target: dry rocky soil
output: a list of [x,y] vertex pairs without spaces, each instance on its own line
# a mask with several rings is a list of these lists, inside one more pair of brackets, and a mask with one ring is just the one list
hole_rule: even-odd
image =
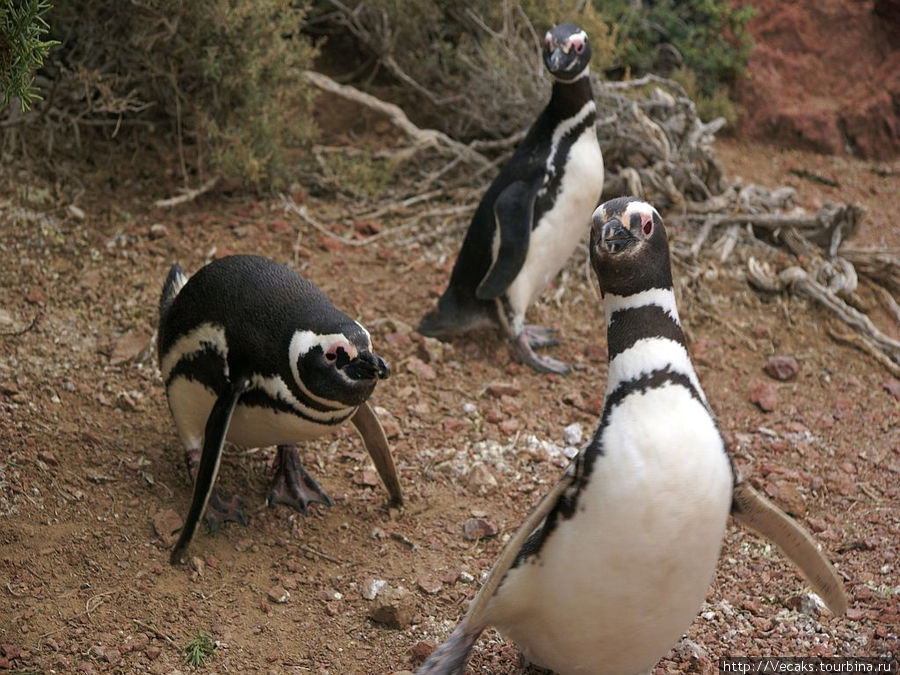
[[[500,335],[488,331],[444,345],[423,339],[412,329],[446,283],[466,215],[392,233],[410,214],[361,217],[371,206],[357,200],[325,201],[294,192],[329,235],[284,210],[282,200],[213,194],[168,211],[152,207],[153,200],[173,193],[178,184],[154,168],[122,170],[123,157],[99,156],[54,183],[12,166],[0,167],[0,667],[20,672],[189,672],[183,649],[202,632],[215,644],[200,670],[211,672],[390,673],[414,669],[462,615],[506,539],[566,465],[568,452],[596,425],[606,381],[602,305],[585,274],[583,249],[530,312],[529,320],[556,327],[561,343],[552,353],[576,365],[570,377],[539,375],[517,364]],[[697,369],[740,470],[812,532],[845,581],[851,609],[839,619],[817,606],[801,577],[768,543],[731,524],[714,581],[694,623],[656,672],[714,672],[720,656],[899,656],[900,652],[900,383],[871,357],[830,337],[844,327],[825,310],[805,300],[759,293],[748,286],[740,254],[723,264],[706,251],[696,260],[681,258],[674,265],[681,312]],[[246,497],[250,525],[229,524],[212,536],[201,527],[185,566],[170,566],[167,555],[192,493],[154,357],[156,306],[162,281],[173,259],[191,273],[211,258],[233,252],[258,253],[292,264],[371,330],[376,349],[394,368],[372,397],[389,434],[407,502],[401,510],[389,507],[361,442],[349,428],[300,448],[305,465],[335,501],[331,508],[313,507],[305,517],[283,506],[265,507],[273,449],[227,448],[218,484]],[[728,175],[769,186],[794,185],[799,205],[813,212],[827,201],[859,202],[869,210],[852,243],[862,247],[900,246],[897,214],[900,164],[813,154],[727,138],[715,146]],[[521,673],[515,647],[488,630],[472,656],[470,673]],[[864,280],[857,296],[881,329],[897,339],[900,328]],[[776,380],[763,370],[771,356],[792,356],[798,367],[792,380]],[[798,177],[791,169],[809,171],[839,184],[834,187]],[[694,233],[671,227],[675,242],[690,241]]]
[[[491,331],[443,345],[422,339],[412,328],[446,281],[459,234],[437,235],[423,243],[387,236],[349,247],[285,212],[281,201],[206,196],[169,212],[151,207],[152,199],[174,190],[171,182],[147,179],[110,187],[109,168],[83,174],[84,192],[75,184],[44,184],[36,177],[5,182],[0,201],[2,268],[0,390],[0,667],[27,672],[184,672],[183,648],[202,631],[216,643],[204,666],[213,672],[389,673],[413,668],[461,615],[506,538],[566,465],[566,451],[597,422],[606,373],[602,308],[584,274],[583,251],[532,310],[531,320],[556,326],[562,342],[553,352],[577,366],[571,377],[542,376],[517,365],[504,341]],[[803,579],[763,541],[734,525],[728,530],[718,571],[700,614],[680,644],[660,663],[660,672],[708,672],[721,655],[897,655],[900,626],[900,488],[899,382],[868,356],[828,337],[837,322],[825,311],[802,300],[758,294],[747,285],[739,261],[721,266],[707,255],[675,265],[683,318],[700,375],[741,470],[814,533],[846,582],[852,609],[841,619],[811,605]],[[296,265],[342,308],[371,328],[376,349],[392,363],[394,376],[378,386],[373,398],[389,432],[407,501],[403,509],[390,509],[359,439],[348,429],[301,448],[305,464],[335,500],[332,508],[313,507],[306,518],[283,506],[265,507],[272,450],[227,449],[219,484],[244,496],[250,506],[250,526],[229,524],[213,536],[200,532],[186,567],[167,563],[173,532],[186,510],[191,490],[153,355],[157,295],[173,259],[192,272],[212,255],[254,251]],[[854,243],[866,246],[898,245],[900,236],[894,221],[899,166],[815,155],[729,140],[717,144],[728,174],[769,185],[794,184],[800,204],[812,210],[828,199],[856,200],[870,209]],[[389,219],[353,220],[366,206],[306,199],[307,209],[336,234],[361,237],[393,227]],[[471,661],[472,672],[519,672],[516,649],[488,631]],[[763,371],[772,355],[792,356],[800,368],[793,380],[776,382]],[[899,333],[865,283],[859,296],[885,331]],[[799,167],[841,183],[838,189],[807,181],[788,172]],[[485,520],[486,539],[467,540],[462,527],[470,518]],[[675,241],[691,234],[672,227]]]

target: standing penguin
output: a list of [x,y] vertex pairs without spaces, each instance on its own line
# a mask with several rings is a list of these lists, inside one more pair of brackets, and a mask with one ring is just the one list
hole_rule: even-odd
[[562,268],[590,227],[590,215],[602,193],[604,168],[595,128],[595,107],[589,77],[590,48],[587,35],[575,24],[563,23],[546,32],[543,50],[544,63],[554,80],[550,101],[483,197],[473,217],[452,272],[450,281],[436,308],[424,316],[417,330],[424,335],[445,339],[486,325],[499,325],[506,332],[522,360],[540,372],[567,374],[569,366],[553,357],[535,355],[534,348],[556,344],[549,328],[524,324],[526,310]]
[[688,355],[675,303],[667,239],[660,216],[651,205],[629,197],[603,203],[594,213],[590,250],[592,264],[603,293],[608,337],[609,371],[603,414],[592,439],[510,540],[462,622],[419,670],[419,674],[462,673],[476,638],[490,624],[517,643],[528,660],[563,674],[645,673],[667,652],[695,617],[712,579],[729,514],[774,541],[801,570],[832,611],[840,615],[848,604],[839,578],[806,531],[742,480],[735,470]]
[[278,446],[269,504],[284,503],[304,513],[309,502],[332,503],[328,496],[302,467],[295,443],[327,434],[348,419],[356,426],[394,503],[402,503],[402,495],[387,440],[376,416],[366,402],[379,379],[388,377],[389,366],[373,352],[369,333],[358,323],[335,308],[318,288],[284,265],[257,256],[235,255],[211,262],[188,280],[177,263],[171,267],[160,298],[158,339],[160,367],[169,405],[180,437],[186,449],[188,467],[195,484],[190,511],[171,557],[173,564],[180,561],[202,515],[213,529],[230,519],[246,523],[240,498],[222,496],[214,487],[224,440],[248,447]]

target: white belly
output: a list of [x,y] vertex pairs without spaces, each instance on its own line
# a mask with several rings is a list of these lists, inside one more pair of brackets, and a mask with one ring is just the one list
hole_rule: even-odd
[[[561,673],[635,673],[647,671],[669,650],[696,616],[713,576],[731,503],[732,475],[718,432],[697,401],[686,398],[683,388],[667,387],[627,398],[613,411],[610,425],[604,433],[607,455],[598,457],[573,519],[560,520],[537,557],[510,571],[491,604],[489,621],[519,645],[527,659]],[[639,421],[614,434],[616,416]],[[646,418],[647,410],[666,410],[665,417]]]
[[[264,447],[273,445],[290,444],[312,439],[333,431],[336,426],[325,424],[318,424],[292,414],[261,407],[237,404],[225,440],[244,447]],[[197,381],[178,377],[171,382],[167,392],[170,406],[179,436],[187,449],[196,449],[202,446],[206,422],[216,398],[214,392]]]
[[536,227],[532,230],[526,259],[520,272],[507,291],[509,303],[516,315],[517,323],[524,321],[525,311],[565,265],[579,242],[584,239],[591,226],[591,216],[600,198],[603,185],[603,162],[595,131],[591,125],[572,146],[559,191],[553,208],[542,216]]

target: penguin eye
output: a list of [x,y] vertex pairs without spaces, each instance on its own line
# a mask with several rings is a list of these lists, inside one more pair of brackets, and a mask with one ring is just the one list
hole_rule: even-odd
[[335,361],[337,357],[337,353],[333,351],[329,351],[325,353],[325,358],[329,361]]
[[552,51],[553,47],[553,40],[551,36],[547,35],[545,38],[544,45],[545,43],[545,49],[548,51]]
[[585,46],[585,42],[580,39],[571,39],[571,43],[574,48],[575,54],[579,54],[583,53]]
[[647,219],[649,220],[644,221],[642,225],[642,231],[645,237],[649,237],[653,230],[653,223],[651,219]]

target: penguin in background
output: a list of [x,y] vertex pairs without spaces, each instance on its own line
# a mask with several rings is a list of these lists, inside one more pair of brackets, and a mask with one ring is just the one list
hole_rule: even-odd
[[348,420],[356,427],[394,503],[402,504],[402,494],[387,439],[377,418],[367,402],[378,381],[389,376],[389,365],[373,351],[369,332],[360,324],[335,308],[318,288],[291,269],[261,256],[235,255],[212,261],[188,279],[177,262],[171,267],[160,298],[158,340],[160,368],[170,408],[186,457],[194,488],[190,509],[179,539],[171,554],[171,563],[180,562],[202,516],[213,531],[225,521],[248,522],[239,497],[222,495],[214,486],[225,440],[246,447],[278,446],[268,504],[284,503],[305,514],[308,504],[317,502],[331,505],[331,500],[302,466],[295,443],[328,434]]
[[594,213],[590,249],[591,261],[603,295],[608,339],[609,370],[603,411],[594,435],[551,490],[539,502],[507,544],[460,624],[416,672],[420,675],[462,673],[479,634],[490,624],[518,644],[527,660],[565,675],[619,675],[647,672],[664,656],[697,615],[713,577],[729,515],[774,542],[797,567],[836,616],[846,611],[847,599],[840,579],[807,532],[743,480],[733,465],[687,351],[673,292],[668,243],[660,215],[649,203],[622,197],[601,205]]
[[484,326],[498,326],[505,332],[522,361],[540,372],[567,374],[570,366],[554,357],[537,355],[533,349],[557,344],[549,328],[524,323],[527,309],[557,275],[589,230],[591,213],[599,201],[604,179],[603,159],[595,131],[596,110],[589,78],[590,45],[587,34],[573,23],[560,23],[545,34],[542,59],[553,79],[551,99],[518,147],[485,193],[470,224],[446,288],[435,309],[425,315],[417,328],[421,334],[444,340]]

